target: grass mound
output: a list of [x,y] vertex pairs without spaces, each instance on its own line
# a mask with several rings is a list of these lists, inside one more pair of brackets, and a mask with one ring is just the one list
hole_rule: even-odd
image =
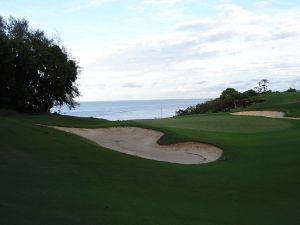
[[265,100],[265,101],[261,103],[257,103],[245,109],[248,111],[255,110],[269,110],[285,112],[287,117],[300,117],[300,94],[299,92],[295,92],[289,93],[290,92],[287,92],[283,93],[277,93],[267,94],[257,98],[259,98]]

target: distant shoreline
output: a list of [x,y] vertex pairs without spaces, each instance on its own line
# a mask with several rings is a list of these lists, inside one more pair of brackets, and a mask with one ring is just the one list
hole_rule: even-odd
[[55,108],[50,111],[57,112],[63,115],[67,115],[81,117],[92,117],[111,120],[124,120],[143,119],[166,118],[174,116],[176,111],[180,109],[183,109],[191,105],[195,105],[206,101],[208,99],[161,99],[157,100],[132,100],[110,101],[80,101],[80,106],[72,110],[70,110],[64,105],[59,112],[59,108]]
[[187,99],[147,99],[143,100],[141,99],[125,100],[106,100],[108,101],[102,100],[95,100],[91,101],[93,100],[83,101],[78,101],[78,103],[86,103],[103,102],[134,102],[151,101],[175,101],[179,100],[177,101],[190,100],[205,100],[214,99],[212,98],[189,98]]

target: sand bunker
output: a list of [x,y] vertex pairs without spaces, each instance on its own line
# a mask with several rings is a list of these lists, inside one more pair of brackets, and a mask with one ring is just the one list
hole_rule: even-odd
[[274,118],[284,118],[285,114],[283,112],[271,111],[245,111],[241,112],[231,113],[232,115],[249,116],[260,116]]
[[153,160],[184,164],[200,164],[215,161],[220,158],[222,154],[222,150],[212,145],[195,142],[186,142],[169,145],[161,145],[157,144],[158,139],[164,134],[157,131],[134,127],[117,127],[93,129],[72,128],[58,127],[52,127],[57,129],[78,135],[93,141],[102,146],[107,148],[131,155]]
[[272,111],[245,111],[241,112],[231,113],[232,115],[249,116],[259,116],[273,118],[281,118],[286,119],[299,120],[300,118],[294,117],[285,117],[285,113],[284,112]]

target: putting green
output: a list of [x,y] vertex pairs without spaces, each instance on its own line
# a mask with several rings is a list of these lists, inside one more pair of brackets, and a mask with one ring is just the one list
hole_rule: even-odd
[[140,120],[141,123],[146,123],[155,126],[159,125],[166,128],[179,128],[192,130],[197,131],[211,131],[215,132],[236,133],[257,133],[264,132],[281,131],[292,127],[292,123],[288,121],[284,121],[276,119],[255,118],[249,117],[238,117],[226,115],[193,115],[191,116],[182,117],[159,120]]

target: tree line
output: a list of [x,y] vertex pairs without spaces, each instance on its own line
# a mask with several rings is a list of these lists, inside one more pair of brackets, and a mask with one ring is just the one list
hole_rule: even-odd
[[49,112],[53,106],[61,106],[65,104],[71,108],[76,107],[75,97],[79,96],[79,92],[75,82],[78,76],[80,69],[76,61],[70,55],[62,45],[57,41],[52,38],[48,38],[43,31],[36,29],[32,29],[27,21],[23,19],[21,20],[10,17],[7,21],[0,16],[0,108],[11,109],[22,112]]
[[181,109],[176,112],[177,117],[178,116],[204,113],[229,112],[233,109],[240,108],[245,108],[256,102],[260,102],[264,100],[252,98],[259,95],[266,93],[272,93],[272,91],[268,89],[268,85],[269,81],[267,79],[263,79],[258,82],[258,86],[253,89],[248,90],[242,93],[233,88],[228,88],[221,93],[220,97],[215,99],[204,102],[195,106],[191,106],[183,110]]

